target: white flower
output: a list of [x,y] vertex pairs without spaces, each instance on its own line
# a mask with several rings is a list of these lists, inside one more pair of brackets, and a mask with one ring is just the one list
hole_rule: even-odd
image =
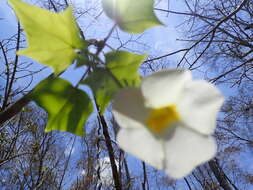
[[113,105],[113,113],[116,120],[121,128],[117,135],[117,142],[121,148],[153,166],[159,169],[164,169],[171,177],[180,178],[190,173],[195,167],[212,158],[216,152],[216,144],[215,139],[211,136],[215,129],[217,114],[224,100],[223,96],[216,87],[209,83],[201,80],[193,81],[189,70],[164,70],[143,78],[141,88],[131,88],[123,89],[116,95]]

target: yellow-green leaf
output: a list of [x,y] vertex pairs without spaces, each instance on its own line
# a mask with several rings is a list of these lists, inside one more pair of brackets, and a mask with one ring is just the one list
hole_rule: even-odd
[[108,104],[112,99],[114,95],[120,88],[132,86],[138,86],[140,83],[140,76],[138,70],[140,65],[147,56],[148,55],[140,55],[131,53],[124,51],[113,51],[105,55],[106,61],[106,67],[108,68],[103,68],[97,69],[81,83],[88,85],[92,90],[96,99],[96,101],[100,108],[101,112],[105,112],[104,111]]
[[93,108],[92,104],[89,98],[85,92],[72,86],[69,82],[63,79],[51,77],[44,80],[38,84],[28,97],[37,103],[38,105],[46,110],[48,114],[48,120],[46,128],[46,133],[53,130],[66,131],[81,136],[84,134],[84,125],[87,119],[91,113]]
[[113,96],[117,91],[120,88],[114,80],[112,76],[109,74],[107,70],[101,68],[96,70],[83,81],[82,80],[82,84],[85,84],[89,86],[92,90],[94,94],[96,101],[99,106],[101,112],[104,112],[108,104],[111,100]]
[[132,53],[125,51],[114,51],[110,52],[105,55],[106,61],[106,66],[121,85],[122,87],[131,86],[138,86],[140,83],[140,76],[138,72],[139,67],[147,56],[147,54],[141,55]]
[[155,15],[153,10],[154,0],[102,0],[103,9],[107,15],[107,16],[116,21],[116,22],[121,29],[127,32],[132,33],[141,33],[145,31],[147,29],[158,25],[162,25],[161,23]]
[[18,55],[23,55],[34,59],[41,63],[53,68],[56,74],[57,74],[64,70],[79,56],[77,52],[84,50],[87,46],[84,40],[82,40],[79,34],[79,30],[72,14],[72,8],[68,8],[64,11],[60,13],[54,13],[50,11],[37,7],[31,5],[26,3],[19,0],[9,0],[27,35],[28,44],[28,48],[18,51]]

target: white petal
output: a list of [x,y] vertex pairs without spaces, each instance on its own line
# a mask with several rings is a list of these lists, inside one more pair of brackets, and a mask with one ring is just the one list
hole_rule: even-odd
[[212,136],[208,136],[202,135],[190,129],[183,127],[178,126],[175,130],[173,135],[170,139],[165,142],[165,147],[166,153],[165,157],[166,171],[171,177],[176,178],[181,178],[185,176],[191,172],[195,167],[209,160],[215,156],[216,150],[216,144],[214,139]]
[[158,169],[162,169],[162,161],[164,157],[164,154],[163,154],[161,142],[159,140],[161,139],[156,139],[144,126],[143,128],[137,129],[121,129],[118,133],[117,137],[117,141],[120,147],[125,151],[129,153],[146,162],[152,166]]
[[181,98],[178,103],[178,111],[180,115],[181,119],[185,125],[201,133],[205,134],[209,134],[213,133],[216,126],[216,118],[219,110],[224,101],[224,97],[215,86],[210,83],[203,81],[190,81],[186,86],[182,93]]
[[151,110],[145,107],[144,104],[144,99],[141,93],[141,90],[137,88],[126,88],[121,90],[120,90],[118,94],[115,96],[113,104],[113,109],[112,111],[115,118],[120,127],[127,128],[139,127],[143,127],[143,123],[145,123],[147,119],[148,115]]
[[165,70],[157,72],[149,76],[143,78],[141,87],[143,95],[146,101],[145,102],[147,106],[154,108],[158,108],[166,106],[173,104],[178,101],[179,96],[182,90],[184,85],[186,82],[191,80],[191,75],[190,71],[186,70],[174,69],[176,70]]

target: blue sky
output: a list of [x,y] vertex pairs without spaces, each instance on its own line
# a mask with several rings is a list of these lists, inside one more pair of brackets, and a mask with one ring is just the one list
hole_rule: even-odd
[[[160,20],[166,25],[157,27],[147,30],[143,36],[142,35],[141,41],[147,43],[150,48],[139,49],[139,47],[134,45],[131,48],[138,50],[143,53],[147,53],[153,55],[162,55],[179,49],[184,48],[184,43],[177,41],[176,39],[184,37],[182,33],[175,27],[183,21],[183,17],[181,16],[159,12],[156,12]],[[93,4],[97,9],[91,12],[91,16],[83,17],[77,21],[84,30],[85,36],[88,38],[102,39],[106,36],[113,25],[112,21],[104,15],[95,20],[92,14],[95,15],[101,11],[100,1],[96,0],[73,0],[73,6],[79,9],[82,8],[86,8],[89,6],[88,2],[93,2]],[[11,34],[15,34],[17,22],[14,14],[10,8],[6,3],[6,0],[1,0],[4,2],[0,4],[0,18],[5,18],[1,22],[3,26],[0,31],[0,39],[3,39],[7,37]],[[79,69],[74,69],[74,66],[71,66],[62,76],[70,81],[75,84],[82,74]],[[175,0],[170,0],[170,9],[176,11],[184,11],[184,7],[181,1]],[[140,162],[131,156],[127,156],[129,157],[129,163],[132,168],[132,172],[137,173],[140,171],[135,169],[137,167],[141,168],[141,162]],[[36,76],[32,86],[34,86],[52,72],[48,69]],[[80,143],[77,141],[72,153],[72,162],[75,163],[75,161],[78,157],[78,150],[80,147]],[[163,8],[168,8],[168,0],[164,0],[156,7]],[[119,34],[123,40],[129,38],[129,35],[119,30]],[[228,90],[228,88],[220,87],[225,95],[231,95],[232,91]],[[194,72],[194,78],[203,78],[203,73],[199,72]],[[180,57],[180,53],[170,58],[172,62],[176,62]],[[109,43],[112,47],[117,47],[118,43],[114,40],[110,40]],[[69,145],[66,145],[66,155],[68,155],[71,146],[70,142]],[[24,80],[17,85],[21,86],[25,85],[26,81]],[[42,65],[38,64],[34,66],[36,69],[42,67]],[[246,159],[248,154],[242,154],[242,157]],[[31,60],[27,58],[21,58],[26,61]],[[73,138],[73,136],[69,135],[69,140]],[[253,167],[251,164],[251,170],[252,172]],[[88,88],[83,88],[86,90]]]
[[[147,30],[140,40],[148,45],[150,48],[139,49],[141,48],[135,45],[129,47],[141,52],[139,53],[144,53],[160,55],[183,48],[183,44],[175,39],[182,38],[182,33],[179,33],[175,27],[182,21],[182,17],[175,15],[159,12],[156,13],[164,25]],[[73,0],[73,6],[78,9],[89,7],[89,2],[93,3],[92,7],[98,8],[91,12],[91,16],[83,17],[77,20],[79,24],[83,29],[84,33],[87,38],[103,39],[106,36],[113,25],[113,22],[103,14],[103,15],[96,19],[92,16],[98,14],[101,10],[101,5],[99,0]],[[3,39],[7,37],[11,34],[15,34],[17,23],[15,15],[11,8],[7,5],[6,0],[2,0],[5,2],[0,4],[0,18],[4,18],[3,22],[5,27],[0,30],[0,38]],[[66,78],[74,84],[78,81],[82,74],[79,69],[74,69],[73,65],[60,77]],[[131,172],[137,176],[140,171],[142,166],[141,162],[130,155],[127,155]],[[75,167],[75,163],[79,157],[80,144],[78,140],[81,137],[77,137],[74,149],[72,151],[72,163],[69,168],[71,171]],[[40,81],[50,74],[52,70],[48,69],[38,75],[37,75],[31,87],[35,86]],[[66,148],[65,152],[66,156],[70,153],[71,146],[73,141],[73,135],[65,135]],[[182,4],[176,0],[172,0],[170,3],[170,9],[179,11],[183,9]],[[68,182],[72,180],[81,172],[76,171],[76,176],[74,175],[72,171],[70,176],[66,176],[65,181],[66,187],[71,184]],[[168,0],[164,0],[158,4],[157,8],[168,8]],[[119,31],[120,37],[124,40],[129,39],[129,34]],[[109,43],[113,48],[118,46],[116,40],[110,40]],[[176,62],[180,55],[172,56],[172,61]],[[23,86],[27,82],[24,80],[19,82],[18,86]],[[41,68],[42,64],[36,64],[34,68]],[[28,61],[33,61],[28,58],[22,57],[23,60]],[[138,38],[137,34],[134,38]]]
[[[170,14],[170,15],[166,17],[167,13],[157,12],[157,14],[160,19],[165,25],[163,26],[155,27],[147,30],[141,39],[141,41],[149,45],[150,48],[145,49],[141,50],[141,53],[156,54],[162,55],[166,53],[174,51],[178,49],[183,48],[183,44],[175,39],[182,37],[182,35],[177,31],[175,27],[178,23],[182,21],[182,17]],[[97,14],[101,11],[101,4],[99,0],[73,0],[73,6],[77,9],[87,8],[95,6],[97,10],[91,11],[91,16],[80,17],[77,21],[82,28],[87,39],[91,38],[96,39],[102,39],[106,36],[113,25],[113,22],[103,14],[97,20],[92,17]],[[2,40],[7,37],[11,34],[15,34],[16,30],[17,23],[16,18],[14,13],[11,9],[9,5],[6,4],[7,0],[3,0],[4,3],[0,3],[0,18],[4,18],[3,22],[5,27],[0,30],[0,36]],[[74,70],[72,65],[62,76],[73,82],[81,76],[80,72],[78,70]],[[175,0],[172,1],[170,1],[170,5],[171,9],[176,10],[182,10],[182,5]],[[50,73],[49,68],[47,71],[38,75],[34,82],[33,86],[45,77],[46,73]],[[167,0],[163,0],[158,4],[157,8],[167,7]],[[129,34],[119,31],[119,34],[123,40],[129,38]],[[113,47],[117,47],[117,44],[115,40],[110,40],[108,43]],[[180,55],[177,55],[172,59],[177,60]],[[42,66],[38,63],[37,66],[39,68]],[[94,5],[89,5],[91,1]],[[138,37],[138,34],[133,37]],[[139,47],[136,48],[132,47],[137,50]],[[27,60],[31,60],[28,57]]]

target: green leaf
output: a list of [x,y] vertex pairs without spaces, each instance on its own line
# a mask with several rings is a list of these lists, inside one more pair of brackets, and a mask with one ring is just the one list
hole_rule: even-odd
[[116,22],[121,29],[127,32],[132,33],[141,33],[145,30],[152,27],[159,25],[163,25],[162,24],[155,15],[153,10],[154,0],[102,0],[103,9],[107,15],[107,16],[116,21]]
[[66,131],[81,136],[83,135],[83,128],[85,123],[87,119],[91,113],[93,108],[90,100],[86,93],[81,90],[74,87],[67,81],[61,78],[57,78],[49,77],[38,84],[28,97],[29,98],[35,101],[38,105],[46,110],[48,114],[48,122],[45,130],[48,132],[54,130]]
[[72,14],[72,8],[68,8],[64,11],[60,13],[54,13],[50,11],[36,7],[18,0],[9,0],[13,7],[17,16],[22,24],[27,36],[29,47],[23,50],[16,52],[20,55],[23,55],[34,59],[41,63],[49,66],[53,68],[56,74],[58,74],[72,64],[73,60],[79,57],[78,53],[84,50],[87,46],[85,41],[81,39],[77,25],[74,18]]
[[107,70],[101,68],[96,70],[83,81],[82,80],[82,84],[89,85],[92,90],[96,99],[96,101],[99,106],[101,113],[103,113],[106,108],[108,104],[111,100],[113,96],[117,91],[119,88],[119,87]]
[[140,84],[140,76],[138,72],[139,67],[147,56],[147,54],[142,55],[130,53],[126,51],[113,51],[111,52],[110,52],[105,55],[106,61],[106,66],[117,80],[120,84],[122,87],[133,86],[139,86]]
[[134,86],[138,86],[140,83],[140,76],[138,72],[139,66],[148,55],[140,55],[127,52],[123,51],[113,51],[105,55],[107,68],[100,68],[96,70],[83,81],[82,80],[82,84],[89,85],[92,90],[96,99],[96,101],[100,108],[101,112],[105,112],[104,111],[108,104],[112,99],[114,95],[119,89],[123,87]]

